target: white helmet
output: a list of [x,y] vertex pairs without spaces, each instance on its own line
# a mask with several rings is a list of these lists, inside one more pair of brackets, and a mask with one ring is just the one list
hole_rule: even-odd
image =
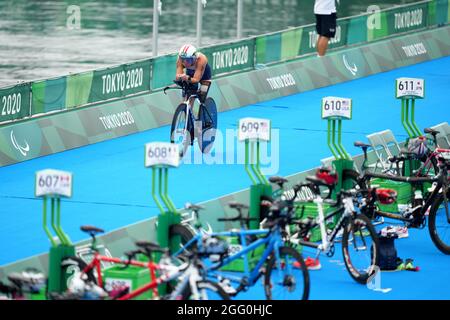
[[192,63],[195,61],[196,57],[196,53],[197,51],[195,47],[189,44],[186,44],[181,47],[178,54],[179,58],[185,61]]

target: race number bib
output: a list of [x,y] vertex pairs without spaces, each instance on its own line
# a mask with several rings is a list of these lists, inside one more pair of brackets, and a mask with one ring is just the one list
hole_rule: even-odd
[[324,97],[322,100],[322,119],[335,118],[352,119],[352,100],[348,98],[330,97]]
[[397,79],[396,80],[396,98],[408,97],[423,98],[424,98],[424,80],[422,79],[410,78],[399,78]]
[[160,166],[167,166],[178,167],[180,158],[179,157],[179,149],[177,144],[168,143],[162,142],[153,142],[145,144],[145,167]]
[[49,196],[55,196],[72,197],[72,173],[63,171],[50,169],[40,171],[36,172],[35,189],[35,193],[36,197]]
[[238,137],[239,141],[252,140],[266,141],[270,141],[270,135],[271,125],[270,120],[266,119],[252,118],[243,118],[239,120],[238,128],[239,126],[238,133]]

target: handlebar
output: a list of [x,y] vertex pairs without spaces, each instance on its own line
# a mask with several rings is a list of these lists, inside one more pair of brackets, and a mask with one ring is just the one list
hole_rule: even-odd
[[166,86],[163,90],[164,94],[166,94],[166,91],[169,90],[177,89],[179,90],[183,90],[187,89],[187,88],[191,83],[190,81],[182,80],[173,80],[173,81],[175,85],[170,86]]

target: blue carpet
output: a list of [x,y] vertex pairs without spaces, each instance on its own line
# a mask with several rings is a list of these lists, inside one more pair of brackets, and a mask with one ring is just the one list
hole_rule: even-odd
[[[170,129],[166,126],[144,132],[0,168],[0,265],[9,263],[48,251],[49,243],[42,228],[42,200],[34,198],[34,175],[36,171],[48,168],[71,171],[74,175],[74,192],[72,198],[62,202],[62,227],[74,242],[87,238],[79,229],[80,224],[92,224],[109,231],[155,216],[158,212],[151,196],[151,170],[144,168],[143,159],[144,144],[153,141],[167,141]],[[320,119],[321,98],[325,96],[339,96],[353,98],[353,119],[343,123],[343,143],[349,153],[353,155],[360,152],[351,144],[356,140],[365,140],[366,134],[390,128],[401,142],[406,136],[400,121],[400,102],[394,98],[394,80],[399,77],[413,77],[424,78],[426,82],[426,99],[416,102],[416,121],[421,129],[450,119],[446,96],[450,79],[450,57],[439,59],[300,94],[292,95],[219,114],[219,130],[235,129],[238,119],[244,117],[261,117],[271,119],[273,128],[279,128],[279,158],[278,171],[269,174],[288,175],[320,165],[320,160],[331,155],[326,143],[326,122]],[[382,273],[382,286],[395,288],[388,294],[375,293],[353,282],[338,263],[323,261],[323,271],[311,272],[312,282],[311,298],[332,299],[347,299],[364,298],[371,299],[450,298],[450,272],[448,268],[450,258],[439,253],[432,244],[426,230],[411,232],[411,238],[399,241],[399,256],[415,258],[422,271],[417,273],[408,272]],[[178,208],[186,202],[201,202],[249,187],[250,183],[242,164],[186,165],[170,172],[170,194]],[[235,157],[236,146],[227,144],[223,154],[217,153],[217,158]],[[272,156],[277,152],[276,142],[272,142]]]

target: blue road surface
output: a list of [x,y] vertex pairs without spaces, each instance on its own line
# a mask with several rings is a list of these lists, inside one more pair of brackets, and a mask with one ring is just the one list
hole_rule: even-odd
[[[176,206],[181,208],[185,202],[201,202],[247,188],[251,184],[242,164],[229,164],[231,158],[236,162],[237,144],[226,138],[226,130],[235,129],[239,119],[245,117],[271,118],[273,128],[279,129],[279,135],[275,134],[269,147],[271,160],[269,175],[288,175],[320,165],[320,159],[331,156],[326,141],[326,121],[321,120],[320,109],[322,97],[329,96],[349,97],[353,99],[353,120],[343,122],[343,144],[352,156],[361,152],[353,146],[353,141],[366,139],[367,134],[390,128],[401,142],[407,137],[400,120],[400,101],[394,98],[394,81],[400,77],[413,77],[426,79],[426,98],[416,102],[416,121],[420,129],[450,120],[447,95],[450,88],[450,56],[340,84],[252,105],[219,114],[219,129],[224,139],[217,139],[218,146],[222,145],[225,149],[218,148],[214,158],[220,164],[185,164],[170,172],[169,192]],[[72,199],[62,200],[62,226],[73,242],[88,238],[78,229],[81,224],[91,224],[110,231],[157,215],[158,210],[151,196],[151,170],[144,167],[143,158],[144,144],[153,141],[167,141],[169,136],[169,126],[159,128],[0,168],[0,266],[48,251],[50,245],[42,227],[42,200],[34,198],[34,179],[36,171],[49,168],[69,171],[74,174],[74,190]],[[342,259],[339,248],[334,258],[322,258],[323,269],[319,271],[311,271],[311,299],[450,299],[450,256],[445,256],[434,247],[426,230],[410,230],[410,237],[397,241],[399,256],[403,258],[414,258],[416,264],[422,268],[419,272],[382,273],[382,287],[393,288],[391,292],[384,294],[372,291],[354,282],[340,264]],[[262,298],[260,289],[250,297],[252,289],[241,298]]]

